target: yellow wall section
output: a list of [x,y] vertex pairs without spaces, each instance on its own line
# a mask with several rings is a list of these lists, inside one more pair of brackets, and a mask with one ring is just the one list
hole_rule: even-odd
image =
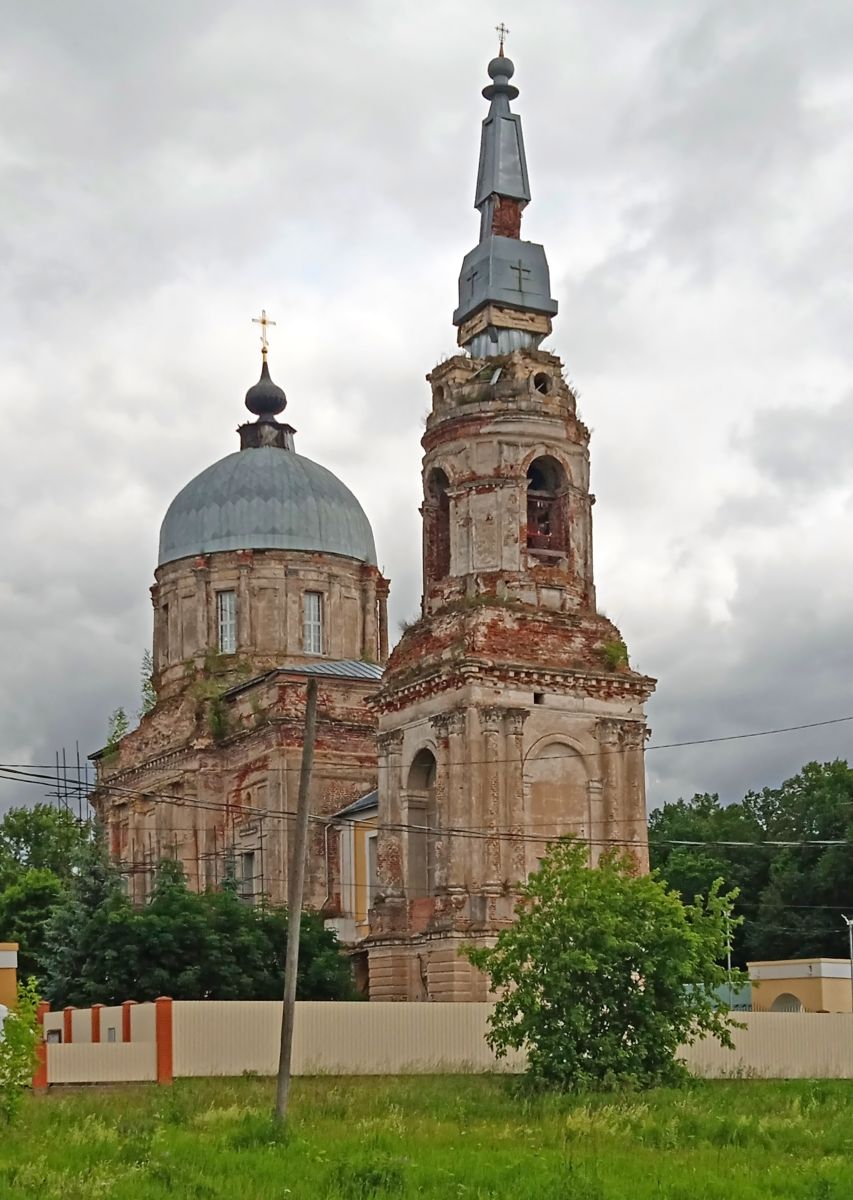
[[10,1009],[15,1008],[17,1001],[17,953],[19,948],[17,943],[0,943],[0,1003]]

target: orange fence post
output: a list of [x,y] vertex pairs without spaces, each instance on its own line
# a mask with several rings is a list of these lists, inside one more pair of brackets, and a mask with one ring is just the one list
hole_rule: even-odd
[[66,1006],[63,1010],[63,1034],[62,1039],[64,1043],[71,1043],[73,1039],[72,1036],[72,1015],[74,1010],[73,1006]]
[[34,1091],[46,1091],[48,1086],[47,1053],[47,1046],[44,1040],[43,1026],[45,1014],[51,1010],[48,1001],[39,1001],[37,1008],[37,1019],[41,1035],[40,1040],[36,1047],[37,1061],[33,1076],[32,1086]]
[[101,1011],[104,1005],[100,1003],[92,1004],[91,1013],[91,1043],[99,1043],[101,1040]]
[[156,1064],[156,1071],[157,1083],[163,1085],[170,1085],[173,1080],[173,1028],[172,999],[167,997],[158,997],[155,1002]]
[[137,1003],[133,1000],[127,1000],[122,1003],[122,1042],[128,1043],[132,1040],[131,1008]]

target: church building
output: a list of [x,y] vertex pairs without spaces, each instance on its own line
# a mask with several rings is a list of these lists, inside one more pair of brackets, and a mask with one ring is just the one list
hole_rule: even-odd
[[285,900],[289,829],[298,785],[307,678],[316,674],[321,682],[306,905],[323,911],[356,956],[371,1000],[474,1000],[486,998],[487,981],[458,953],[462,944],[489,942],[511,921],[519,888],[553,839],[568,834],[587,842],[591,867],[607,845],[625,845],[647,867],[644,748],[647,732],[644,707],[655,681],[632,670],[620,632],[595,606],[588,432],[559,357],[542,347],[557,313],[544,246],[521,238],[521,218],[531,197],[520,117],[512,111],[514,66],[502,51],[490,65],[474,204],[481,217],[478,243],[463,259],[456,312],[459,351],[426,376],[433,397],[423,443],[423,595],[420,615],[388,657],[387,584],[378,569],[370,525],[356,499],[332,473],[294,451],[294,429],[278,420],[287,401],[268,373],[265,336],[261,378],[245,399],[256,420],[240,426],[240,450],[209,467],[180,492],[164,517],[153,598],[156,704],[137,729],[99,755],[96,803],[135,897],[145,898],[159,857],[178,857],[193,887],[213,887],[231,872],[248,899]]

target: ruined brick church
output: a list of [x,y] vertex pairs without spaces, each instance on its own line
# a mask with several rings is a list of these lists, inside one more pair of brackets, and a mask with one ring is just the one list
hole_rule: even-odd
[[433,402],[423,439],[423,592],[421,616],[388,656],[387,581],[379,571],[371,527],[355,496],[331,472],[295,451],[295,429],[282,419],[287,397],[269,376],[264,315],[262,375],[245,397],[254,419],[239,427],[240,449],[208,467],[178,494],[163,519],[153,594],[155,703],[136,729],[98,754],[95,803],[132,897],[144,901],[161,858],[179,859],[193,888],[214,888],[230,877],[248,902],[285,902],[290,833],[298,788],[307,679],[318,678],[319,701],[305,904],[321,911],[353,955],[359,979],[372,1000],[470,1000],[486,998],[486,980],[458,954],[460,944],[490,939],[511,920],[517,889],[553,839],[567,833],[587,841],[592,866],[605,845],[626,843],[645,866],[644,704],[655,682],[631,669],[619,630],[597,610],[593,575],[588,436],[559,357],[540,348],[557,312],[543,246],[520,238],[530,188],[511,60],[502,53],[490,63],[475,199],[480,216],[479,243],[463,258],[455,323],[460,351],[427,375]]

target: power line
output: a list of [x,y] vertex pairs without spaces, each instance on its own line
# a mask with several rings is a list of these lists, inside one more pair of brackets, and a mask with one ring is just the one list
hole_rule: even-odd
[[[819,721],[718,736],[691,739],[667,743],[654,743],[645,747],[645,753],[710,744],[718,744],[795,732],[853,722],[853,714]],[[624,753],[623,747],[610,750],[603,748],[585,752],[572,750],[564,754],[549,755],[548,759],[598,757],[603,755]],[[500,763],[505,764],[518,764],[519,758],[466,759],[463,765],[468,766]],[[144,763],[126,770],[138,770],[168,772],[185,771],[189,769],[155,764],[148,766]],[[0,769],[19,769],[23,768],[55,770],[54,765],[21,763],[0,763]],[[268,773],[299,773],[299,766],[266,767]],[[172,753],[190,753],[192,748],[182,747]],[[370,770],[383,769],[382,763],[369,767]],[[327,764],[325,769],[336,770],[335,764]],[[352,771],[352,766],[339,768]]]

